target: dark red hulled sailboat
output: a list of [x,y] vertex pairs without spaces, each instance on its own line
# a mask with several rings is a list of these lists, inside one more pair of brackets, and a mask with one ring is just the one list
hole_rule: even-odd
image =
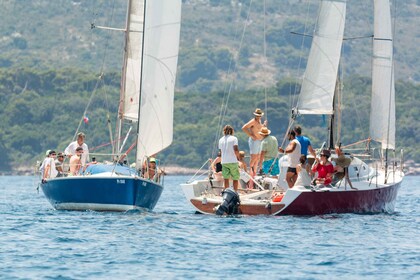
[[[329,186],[295,186],[289,189],[284,179],[287,167],[287,161],[284,156],[280,160],[281,171],[278,179],[260,177],[255,179],[255,185],[259,185],[259,190],[238,190],[239,204],[235,199],[229,200],[228,196],[223,193],[222,182],[209,179],[197,180],[181,184],[187,199],[199,213],[214,214],[223,204],[236,203],[233,213],[248,215],[318,215],[334,213],[370,213],[393,212],[398,191],[404,176],[402,168],[402,161],[389,157],[390,151],[395,151],[395,101],[393,55],[393,44],[389,0],[374,0],[374,23],[372,81],[372,97],[370,123],[370,138],[380,144],[379,154],[374,154],[373,150],[369,149],[363,162],[362,157],[350,154],[346,155],[350,164],[348,168],[348,178],[343,178]],[[346,1],[321,1],[317,23],[299,98],[291,122],[300,114],[318,114],[334,116],[334,96],[337,91],[337,76],[343,39],[346,9]],[[331,135],[329,147],[333,146],[333,139]],[[332,124],[330,130],[332,136]],[[339,156],[334,154],[332,158]]]

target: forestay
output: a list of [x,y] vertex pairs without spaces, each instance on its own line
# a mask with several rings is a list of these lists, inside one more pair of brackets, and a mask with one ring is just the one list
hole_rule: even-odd
[[394,149],[395,145],[395,94],[393,64],[393,47],[392,30],[390,9],[389,4],[389,0],[374,0],[374,35],[373,48],[372,95],[370,125],[370,132],[371,138],[382,143],[382,148]]
[[321,1],[321,4],[318,17],[318,21],[311,48],[299,98],[297,108],[300,114],[333,114],[333,100],[341,51],[345,23],[346,7],[346,0],[340,1]]

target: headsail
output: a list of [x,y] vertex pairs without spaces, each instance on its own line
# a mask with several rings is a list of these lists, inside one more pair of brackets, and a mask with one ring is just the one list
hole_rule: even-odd
[[372,139],[382,143],[382,148],[395,149],[395,94],[393,64],[393,46],[391,18],[389,0],[374,0],[374,33],[373,50],[372,83],[372,97],[370,123],[370,134]]
[[140,118],[138,123],[137,162],[138,167],[144,156],[150,156],[162,150],[171,144],[173,137],[173,106],[179,44],[181,17],[181,0],[155,0],[151,1],[146,1],[146,7],[143,63],[143,67],[141,83]]
[[318,17],[318,21],[311,48],[299,98],[297,107],[299,114],[333,114],[333,100],[340,57],[345,24],[346,4],[346,0],[329,1],[323,0],[321,4]]

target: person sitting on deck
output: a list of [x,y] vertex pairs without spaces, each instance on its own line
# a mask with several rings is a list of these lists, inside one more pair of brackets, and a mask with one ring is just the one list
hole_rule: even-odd
[[39,168],[39,170],[41,177],[43,176],[45,168],[46,163],[49,161],[50,155],[51,150],[47,150],[45,156],[45,157],[41,164]]
[[[157,182],[160,182],[160,179],[161,175],[164,175],[164,172],[157,167],[157,162],[156,158],[152,157],[151,156],[148,160],[147,168],[143,168],[143,177],[150,180]],[[145,164],[147,162],[146,160]]]
[[57,178],[58,177],[62,177],[67,176],[68,170],[69,172],[69,167],[67,163],[65,163],[65,158],[63,153],[59,152],[55,161],[55,165],[58,172]]
[[54,178],[57,177],[58,171],[56,170],[55,163],[56,152],[50,149],[48,157],[45,159],[43,163],[44,167],[42,171],[42,183],[46,183],[46,180],[50,178]]
[[300,158],[300,163],[296,166],[296,170],[298,174],[297,178],[294,184],[294,186],[310,186],[311,182],[310,169],[309,163],[308,165],[306,157],[307,156],[303,155]]
[[214,177],[213,178],[217,181],[221,181],[223,180],[222,171],[221,156],[221,152],[219,151],[216,158],[215,159],[211,161],[211,165],[212,173]]
[[333,179],[332,180],[332,184],[336,184],[344,178],[345,179],[345,183],[349,183],[350,188],[358,190],[356,189],[358,188],[354,188],[349,178],[348,171],[348,167],[349,167],[351,163],[351,159],[346,157],[345,156],[342,150],[339,146],[335,146],[335,153],[336,151],[337,158],[331,160],[335,162]]
[[334,168],[332,164],[328,160],[329,156],[331,155],[329,150],[323,150],[320,155],[320,159],[316,157],[316,164],[312,167],[312,172],[318,172],[318,175],[315,181],[317,185],[323,185],[327,186],[331,184],[332,179],[332,175],[334,172]]
[[77,147],[75,151],[75,155],[73,155],[71,156],[69,166],[70,164],[69,176],[75,176],[79,174],[82,164],[82,163],[81,159],[84,152],[83,148],[81,147]]
[[248,187],[248,182],[250,181],[251,177],[251,176],[248,172],[247,163],[246,165],[245,158],[245,152],[243,151],[239,151],[239,159],[238,164],[239,166],[240,178],[239,182],[242,188],[245,189]]

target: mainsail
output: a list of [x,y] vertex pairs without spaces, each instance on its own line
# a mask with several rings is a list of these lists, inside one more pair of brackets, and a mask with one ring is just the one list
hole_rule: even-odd
[[336,1],[327,1],[325,0],[321,2],[318,18],[318,21],[311,48],[299,98],[297,107],[299,114],[333,114],[333,100],[340,57],[345,24],[346,4],[346,0]]
[[374,0],[374,33],[373,50],[372,83],[372,97],[370,123],[370,135],[372,139],[381,142],[383,149],[395,149],[395,94],[393,64],[393,46],[391,18],[389,0]]

